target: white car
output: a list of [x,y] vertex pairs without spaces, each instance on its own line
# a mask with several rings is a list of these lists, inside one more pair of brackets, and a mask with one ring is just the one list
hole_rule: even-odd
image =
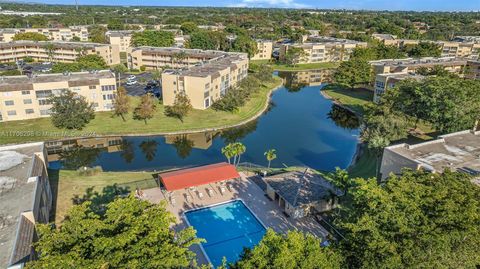
[[134,80],[136,79],[136,76],[134,75],[129,75],[127,78],[127,80],[131,80],[129,81]]
[[133,80],[128,80],[126,83],[126,85],[133,85],[137,84],[137,81]]
[[52,63],[50,62],[42,62],[42,65],[50,65]]

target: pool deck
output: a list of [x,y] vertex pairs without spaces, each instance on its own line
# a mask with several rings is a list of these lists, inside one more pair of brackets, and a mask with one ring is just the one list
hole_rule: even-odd
[[[143,198],[154,203],[158,203],[161,201],[167,201],[167,209],[174,214],[178,221],[173,229],[182,229],[188,226],[183,216],[186,211],[232,200],[241,199],[256,216],[267,228],[271,228],[277,232],[284,233],[290,230],[298,230],[311,233],[320,238],[325,238],[328,233],[322,226],[315,221],[313,217],[309,217],[298,219],[287,218],[279,206],[265,196],[265,192],[245,174],[240,173],[241,178],[229,181],[223,195],[221,192],[221,184],[216,184],[202,185],[193,190],[187,190],[175,191],[169,198],[168,194],[163,192],[158,188],[149,189],[143,190]],[[209,264],[200,247],[197,245],[191,248],[197,255],[197,260],[198,264]],[[207,188],[211,188],[212,197],[208,193]],[[202,192],[203,196],[200,200],[198,192]],[[171,197],[173,197],[174,203],[173,205]],[[188,195],[189,201],[186,200]]]

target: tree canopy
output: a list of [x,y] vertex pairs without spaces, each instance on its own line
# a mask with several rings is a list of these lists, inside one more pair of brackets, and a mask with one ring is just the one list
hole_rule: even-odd
[[441,46],[438,44],[431,42],[420,42],[419,44],[413,45],[407,45],[404,50],[406,51],[409,57],[419,58],[422,57],[440,57],[441,55]]
[[225,32],[215,31],[200,30],[195,32],[190,35],[190,39],[186,45],[189,48],[197,49],[212,50],[228,50],[228,44]]
[[366,60],[360,59],[350,59],[352,60],[342,62],[334,74],[334,78],[336,83],[340,85],[344,86],[348,88],[352,88],[359,84],[364,84],[369,83],[372,79],[372,72],[370,64]]
[[250,37],[246,35],[238,35],[232,45],[231,51],[242,52],[243,52],[247,53],[249,58],[253,56],[257,53],[258,50],[256,41],[254,40]]
[[55,63],[52,67],[52,73],[75,72],[79,72],[85,70],[101,70],[109,68],[105,61],[101,56],[94,54],[90,54],[88,55],[83,55],[78,57],[76,62],[72,63]]
[[391,176],[387,181],[380,185],[373,179],[356,179],[354,187],[350,189],[351,204],[343,208],[336,224],[342,229],[345,239],[340,242],[339,248],[350,268],[474,268],[480,264],[480,254],[477,249],[480,244],[480,187],[472,183],[470,177],[465,174],[447,171],[442,174],[433,174],[429,172],[417,171],[406,171],[400,176]]
[[174,42],[174,33],[166,31],[145,30],[141,32],[134,32],[131,39],[131,46],[147,46],[164,47],[168,47],[173,46]]
[[14,35],[12,39],[15,41],[19,40],[23,40],[40,41],[47,41],[49,40],[46,36],[41,33],[29,32],[25,32],[27,33],[18,33]]
[[187,268],[196,255],[187,248],[194,244],[198,244],[201,240],[197,239],[195,230],[190,227],[180,231],[175,231],[169,227],[175,223],[175,217],[165,209],[164,203],[156,205],[131,197],[118,199],[108,204],[104,214],[92,210],[92,202],[87,202],[73,207],[66,216],[65,220],[59,228],[54,228],[50,225],[38,225],[39,240],[34,246],[38,254],[38,260],[28,263],[27,268],[183,268]]
[[54,126],[58,128],[73,129],[77,129],[79,130],[86,126],[91,120],[95,118],[93,103],[88,103],[85,97],[75,93],[70,90],[66,90],[59,95],[54,95],[47,100],[52,103],[51,112],[51,120]]

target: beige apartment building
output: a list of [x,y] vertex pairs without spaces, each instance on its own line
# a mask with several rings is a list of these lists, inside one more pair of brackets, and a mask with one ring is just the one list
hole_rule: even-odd
[[144,46],[140,47],[130,48],[128,51],[128,67],[131,69],[139,69],[143,66],[148,70],[154,70],[168,68],[180,68],[191,67],[197,64],[211,60],[227,54],[226,52],[209,50],[208,51],[197,49],[189,49],[169,47],[153,47]]
[[0,30],[0,42],[8,42],[13,41],[13,37],[18,33],[39,33],[45,35],[49,40],[54,41],[71,41],[75,36],[81,41],[88,41],[89,35],[88,30],[86,26],[75,26],[67,28],[12,28],[4,29]]
[[251,57],[251,60],[270,60],[272,57],[273,47],[273,43],[272,41],[264,40],[256,40],[257,44],[257,53]]
[[17,269],[24,268],[26,263],[36,258],[36,254],[32,244],[38,240],[36,225],[49,223],[49,221],[53,198],[48,176],[47,169],[48,160],[43,142],[25,144],[4,146],[0,147],[0,159],[3,160],[0,164],[0,174],[2,179],[2,183],[0,191],[0,212],[2,216],[2,223],[0,226],[0,236],[1,240],[0,249],[0,268]]
[[109,31],[105,33],[110,45],[114,46],[118,46],[120,52],[127,52],[130,47],[132,36],[134,32],[135,31]]
[[[185,69],[173,70],[167,70],[162,73],[162,83],[163,105],[173,105],[177,93],[184,92],[189,98],[194,109],[206,109],[211,106],[214,101],[222,97],[227,92],[229,88],[234,87],[238,82],[247,77],[249,60],[247,54],[243,53],[234,53],[218,52],[218,56],[202,63]],[[206,51],[207,55],[210,56],[212,51]]]
[[29,76],[14,76],[0,77],[0,121],[9,121],[33,119],[43,117],[48,117],[50,113],[51,103],[48,98],[53,95],[59,94],[65,90],[70,90],[80,95],[85,97],[88,102],[93,103],[96,111],[110,111],[113,107],[113,103],[116,91],[116,79],[114,74],[108,70],[103,71],[70,73],[60,74],[45,74]]
[[406,72],[401,72],[397,73],[388,73],[380,74],[376,75],[374,86],[374,97],[373,102],[378,103],[381,97],[386,91],[395,87],[398,82],[408,79],[413,80],[421,80],[425,78],[424,76],[412,73]]
[[120,64],[120,57],[118,47],[106,44],[58,41],[54,42],[46,41],[14,41],[10,42],[4,42],[0,43],[0,63],[14,62],[29,56],[36,61],[47,61],[71,63],[75,62],[79,56],[84,55],[96,54],[102,57],[108,65]]
[[411,72],[415,73],[419,68],[432,68],[436,66],[442,66],[446,70],[450,72],[459,74],[463,72],[468,60],[463,58],[449,57],[425,57],[423,58],[387,59],[377,60],[369,62],[373,68],[375,75],[379,74],[390,73]]
[[61,160],[62,158],[61,154],[66,151],[71,150],[77,147],[92,149],[97,149],[108,152],[118,152],[122,150],[123,138],[121,137],[110,136],[106,137],[95,137],[75,139],[69,139],[50,141],[46,141],[45,144],[48,156],[48,162]]
[[346,61],[350,59],[350,56],[355,48],[360,47],[367,47],[367,43],[350,40],[327,37],[309,37],[310,43],[286,44],[280,45],[279,58],[282,62],[285,60],[289,49],[293,47],[303,49],[306,55],[297,59],[296,62],[300,64],[307,63],[334,62]]

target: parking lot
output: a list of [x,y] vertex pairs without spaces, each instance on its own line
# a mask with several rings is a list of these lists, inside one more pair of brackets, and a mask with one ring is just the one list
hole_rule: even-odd
[[[50,72],[52,67],[52,63],[41,63],[35,62],[37,63],[23,63],[23,65],[21,65],[21,67],[25,73],[33,72],[38,73],[45,73]],[[0,72],[2,72],[12,70],[18,70],[18,66],[15,64],[0,64]]]
[[134,74],[136,83],[132,85],[128,85],[127,79],[131,74],[126,73],[121,76],[121,84],[126,90],[128,95],[135,96],[141,96],[145,94],[145,90],[144,90],[147,85],[148,82],[152,80],[152,76],[151,73],[148,73]]

